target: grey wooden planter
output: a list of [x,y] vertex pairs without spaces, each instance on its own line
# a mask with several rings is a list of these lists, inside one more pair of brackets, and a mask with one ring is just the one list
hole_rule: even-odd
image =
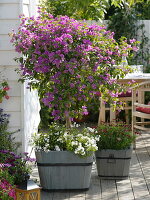
[[41,186],[44,190],[58,190],[79,189],[88,189],[90,185],[91,173],[92,166],[93,160],[93,155],[86,158],[81,158],[73,153],[72,152],[64,151],[51,151],[47,152],[41,151],[37,151],[36,153],[35,151],[37,162]]
[[95,153],[96,157],[96,161],[98,176],[103,179],[124,179],[128,177],[129,173],[130,164],[132,152],[132,146],[131,148],[123,150],[113,150],[109,149],[96,151]]

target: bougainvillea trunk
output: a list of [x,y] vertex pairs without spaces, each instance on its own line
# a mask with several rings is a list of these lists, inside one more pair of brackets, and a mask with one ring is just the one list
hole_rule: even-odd
[[65,115],[66,123],[66,128],[71,128],[71,119],[69,115]]

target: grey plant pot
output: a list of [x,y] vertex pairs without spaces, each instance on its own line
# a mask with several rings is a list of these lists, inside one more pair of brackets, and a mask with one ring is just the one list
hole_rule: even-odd
[[131,146],[130,148],[123,150],[111,150],[113,149],[100,150],[95,152],[96,157],[96,161],[98,176],[102,179],[124,179],[128,177],[129,176],[129,172],[131,157],[133,148]]
[[93,160],[93,155],[86,158],[81,158],[73,153],[72,152],[64,151],[51,151],[47,152],[41,151],[35,151],[37,162],[40,180],[41,186],[44,190],[64,190],[79,189],[84,190],[88,189],[90,185],[91,173],[92,166]]

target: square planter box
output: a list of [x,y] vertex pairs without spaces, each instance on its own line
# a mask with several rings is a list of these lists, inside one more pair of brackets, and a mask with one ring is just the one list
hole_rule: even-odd
[[85,158],[81,158],[73,153],[72,152],[64,151],[51,151],[47,152],[41,151],[36,151],[35,153],[36,155],[38,170],[42,189],[47,190],[86,190],[89,188],[90,184],[91,174],[93,159],[93,155]]
[[128,177],[129,173],[130,164],[132,152],[132,148],[127,148],[129,149],[121,150],[116,150],[108,149],[104,150],[96,151],[95,156],[96,154],[96,161],[98,176],[103,179],[124,179]]

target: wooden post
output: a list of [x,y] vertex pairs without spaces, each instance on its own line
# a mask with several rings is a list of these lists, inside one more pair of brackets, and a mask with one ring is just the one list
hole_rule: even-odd
[[115,112],[111,106],[110,109],[110,124],[112,122],[116,122],[116,110]]
[[[138,93],[138,103],[144,104],[144,98],[145,100],[144,95],[145,95],[144,91],[139,90]],[[144,121],[144,118],[141,118],[141,122],[145,122]],[[140,125],[143,126],[144,128],[144,125]],[[143,90],[143,85],[142,88]],[[143,124],[144,124],[145,123],[143,123]]]
[[[134,112],[136,111],[136,108],[134,104],[134,101],[136,101],[136,90],[133,89],[132,92],[132,134],[136,134],[134,132],[134,126],[136,123],[136,116],[134,116]],[[133,145],[133,148],[136,149],[136,140]]]

